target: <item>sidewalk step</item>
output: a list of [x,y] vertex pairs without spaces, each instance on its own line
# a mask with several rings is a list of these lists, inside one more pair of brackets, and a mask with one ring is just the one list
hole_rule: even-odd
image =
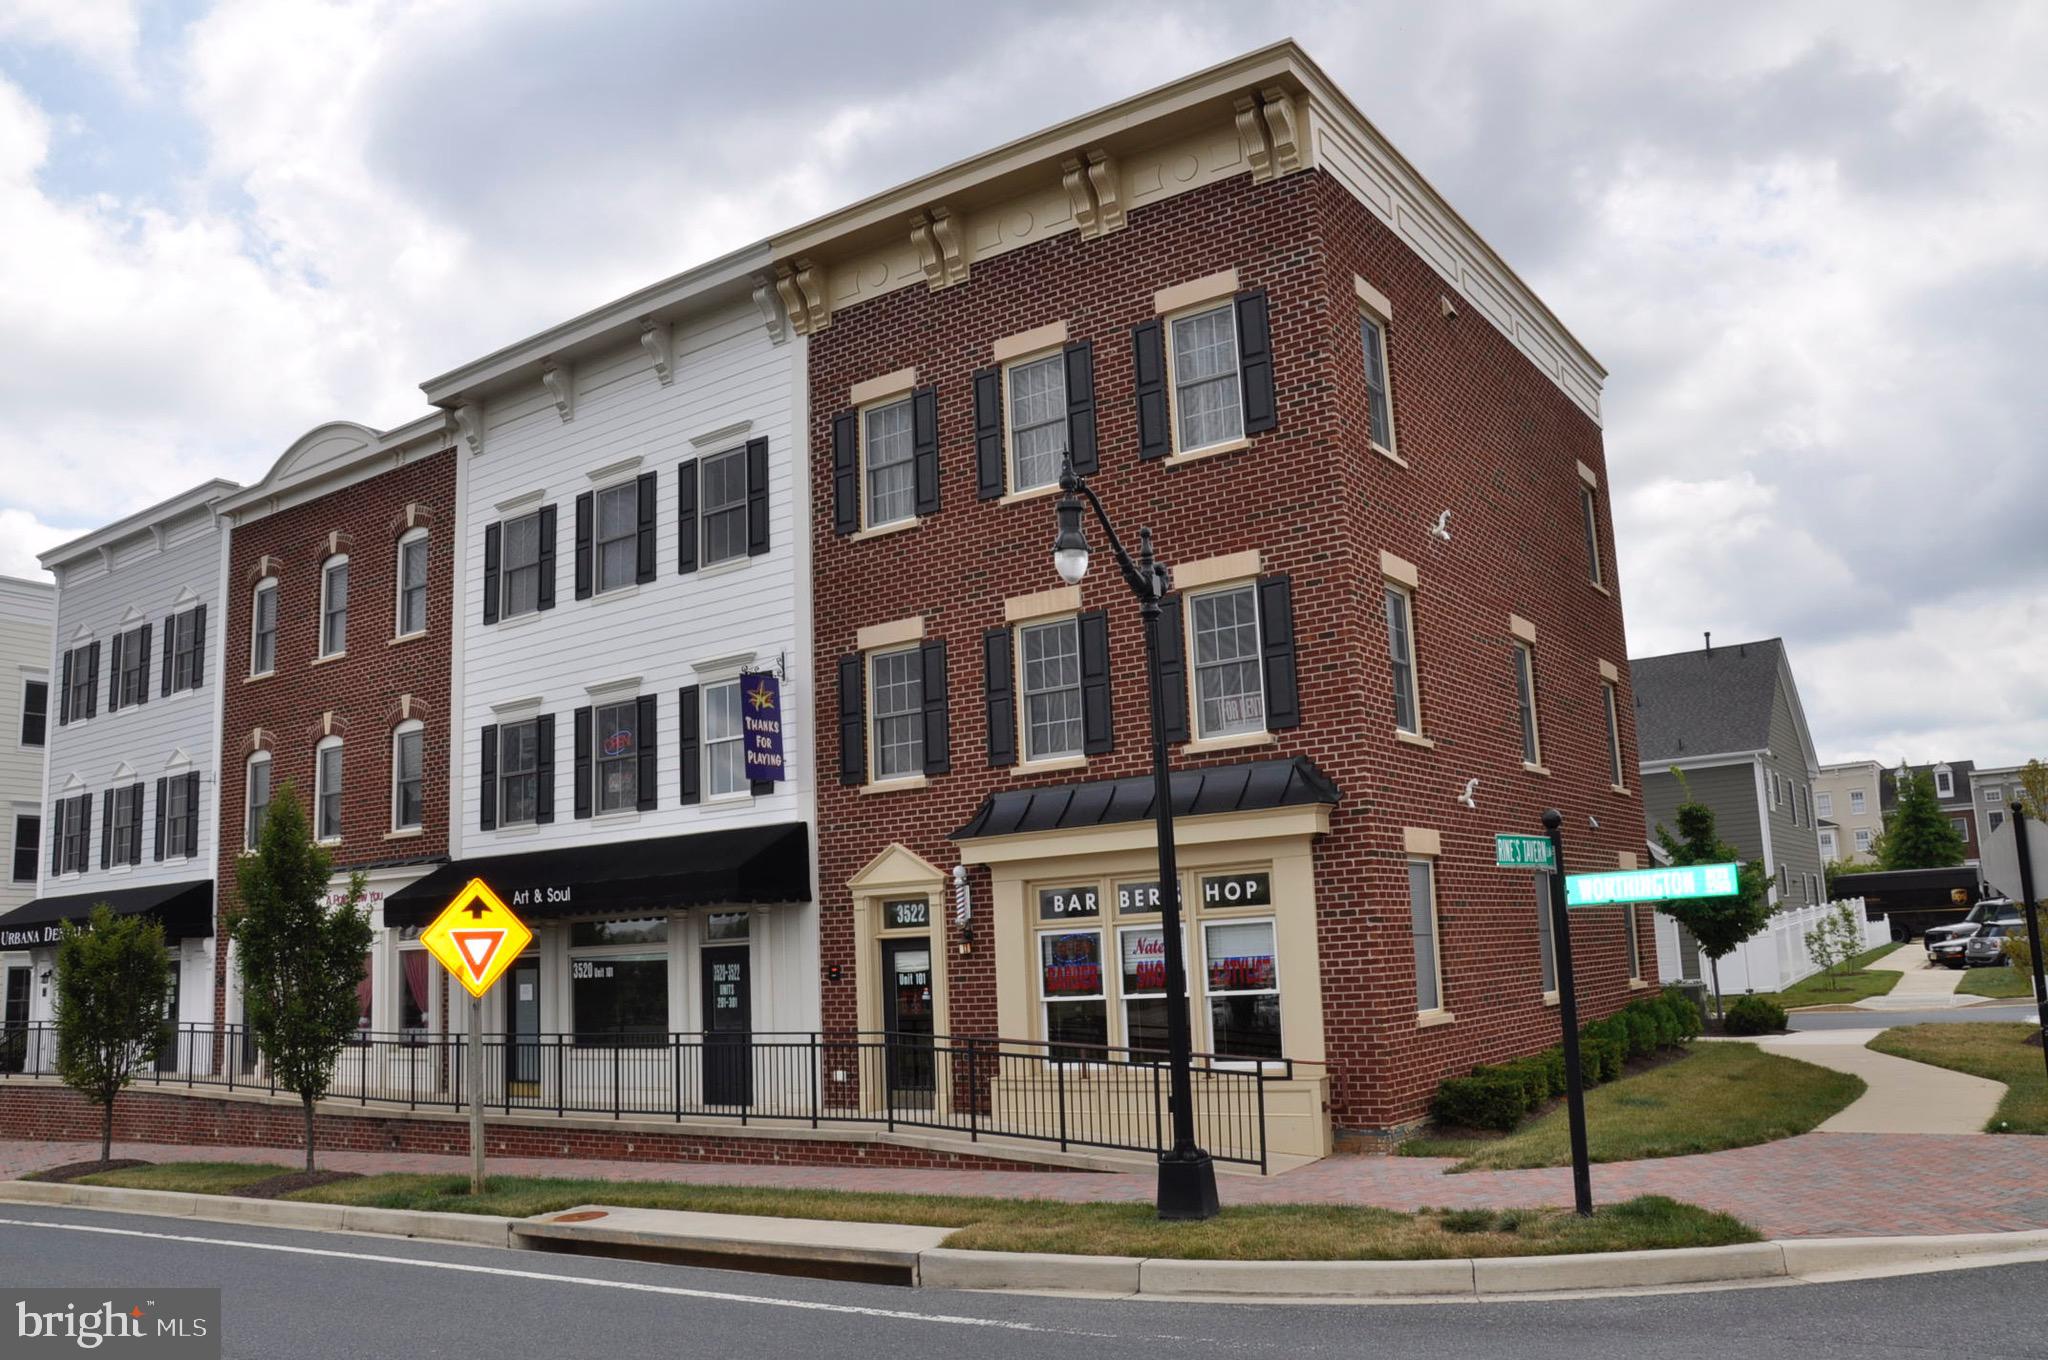
[[617,1257],[668,1264],[691,1265],[915,1287],[919,1282],[919,1257],[940,1246],[950,1229],[858,1222],[758,1217],[592,1205],[586,1205],[510,1225],[514,1245],[536,1250]]

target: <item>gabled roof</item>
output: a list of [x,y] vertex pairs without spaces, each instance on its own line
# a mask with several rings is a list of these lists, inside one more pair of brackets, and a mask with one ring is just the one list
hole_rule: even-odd
[[[1970,784],[1975,768],[1973,760],[1939,761],[1905,767],[1913,774],[1927,774],[1930,784],[1935,784],[1934,771],[1939,767],[1946,766],[1952,774],[1952,792],[1946,799],[1940,798],[1936,783],[1938,801],[1945,807],[1975,806]],[[1880,799],[1882,808],[1888,810],[1896,806],[1897,798],[1896,779],[1897,769],[1893,767],[1880,771]]]
[[1629,661],[1636,706],[1639,758],[1643,766],[1723,755],[1747,756],[1770,749],[1773,702],[1781,683],[1805,749],[1802,756],[1811,765],[1817,764],[1782,639],[1774,638]]

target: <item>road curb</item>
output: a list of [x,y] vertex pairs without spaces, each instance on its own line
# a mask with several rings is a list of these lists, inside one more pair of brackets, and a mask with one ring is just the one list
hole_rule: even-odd
[[[1451,1302],[1538,1296],[1596,1295],[1718,1285],[1803,1284],[2048,1260],[2048,1229],[1946,1235],[1791,1239],[1718,1247],[1588,1254],[1407,1261],[1217,1261],[927,1249],[917,1254],[919,1288],[1147,1298],[1217,1298],[1241,1301]],[[0,1203],[60,1206],[256,1225],[354,1232],[517,1249],[536,1220],[25,1181],[0,1181]],[[674,1248],[715,1253],[722,1238],[675,1234]]]

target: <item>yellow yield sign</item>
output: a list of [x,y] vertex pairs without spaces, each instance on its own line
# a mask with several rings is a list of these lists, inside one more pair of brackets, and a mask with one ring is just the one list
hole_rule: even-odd
[[532,931],[509,910],[482,879],[474,877],[420,936],[423,946],[475,997],[480,999],[533,939]]

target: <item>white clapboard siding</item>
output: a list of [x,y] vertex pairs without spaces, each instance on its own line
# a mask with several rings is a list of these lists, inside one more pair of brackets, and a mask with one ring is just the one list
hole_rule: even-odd
[[[0,577],[0,726],[0,801],[0,914],[14,909],[34,898],[39,868],[32,869],[25,882],[13,878],[18,816],[43,817],[44,747],[22,744],[23,697],[28,681],[48,681],[55,590],[46,583]],[[54,726],[54,704],[46,729]]]

